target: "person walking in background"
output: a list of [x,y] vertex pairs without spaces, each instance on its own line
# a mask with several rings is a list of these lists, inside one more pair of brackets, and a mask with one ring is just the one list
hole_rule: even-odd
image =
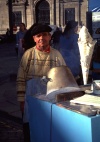
[[10,36],[10,31],[8,27],[6,33],[6,38],[7,42],[10,42],[11,40],[11,36],[10,38],[11,34]]
[[16,52],[18,56],[19,60],[20,60],[24,52],[22,46],[22,40],[27,30],[26,31],[26,27],[24,23],[20,23],[20,27],[19,30],[16,35]]
[[81,73],[80,58],[80,56],[78,44],[77,41],[78,43],[78,39],[79,35],[77,34],[78,28],[78,22],[71,20],[73,21],[68,21],[66,25],[63,33],[61,37],[60,38],[59,47],[60,45],[60,52],[65,60],[65,61],[67,65],[70,69],[72,73],[75,78],[78,78]]
[[18,100],[20,103],[20,107],[21,111],[24,115],[23,116],[23,125],[24,130],[25,142],[30,142],[30,138],[29,123],[28,106],[26,98],[27,95],[34,95],[38,94],[39,96],[40,92],[42,94],[46,94],[46,86],[41,84],[41,78],[44,76],[46,76],[48,71],[53,67],[65,65],[66,67],[66,64],[60,52],[50,46],[51,34],[49,33],[53,30],[48,25],[42,24],[38,24],[34,26],[33,27],[31,30],[32,37],[36,44],[37,45],[25,51],[24,55],[23,55],[19,66],[17,78],[17,90]]
[[62,31],[57,27],[55,32],[53,33],[52,38],[52,44],[53,48],[57,49],[58,51],[59,49],[59,44],[60,36],[62,35]]
[[30,48],[34,47],[35,45],[35,43],[31,34],[31,32],[34,26],[36,26],[36,23],[35,23],[28,29],[27,30],[23,38],[22,42],[22,46],[24,50],[25,51],[29,49]]
[[92,72],[92,79],[95,80],[100,80],[100,43],[96,43],[94,50],[93,56],[92,57],[90,69]]
[[62,33],[62,28],[60,24],[59,27],[59,29]]

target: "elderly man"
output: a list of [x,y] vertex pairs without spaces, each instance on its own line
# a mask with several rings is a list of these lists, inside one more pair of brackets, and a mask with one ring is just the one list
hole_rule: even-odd
[[[46,76],[48,71],[53,67],[59,66],[66,65],[66,64],[61,54],[57,50],[50,47],[51,34],[49,33],[53,30],[47,25],[38,24],[32,29],[31,33],[33,37],[33,39],[36,43],[36,46],[29,49],[25,52],[21,60],[18,72],[17,81],[17,89],[18,101],[20,102],[20,106],[21,110],[24,115],[23,117],[24,119],[24,123],[28,124],[28,117],[26,117],[27,104],[25,100],[25,95],[26,97],[28,93],[29,95],[28,88],[29,84],[28,84],[32,79],[33,86],[32,95],[35,95],[42,92],[46,94],[46,91],[43,92],[43,86],[41,89],[40,79],[44,76]],[[28,136],[28,133],[26,132],[25,136]],[[29,140],[25,140],[28,142],[29,142]],[[29,138],[24,138],[27,139]]]

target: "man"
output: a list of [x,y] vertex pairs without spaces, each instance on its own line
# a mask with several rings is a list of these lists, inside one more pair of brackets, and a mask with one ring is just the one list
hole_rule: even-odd
[[[18,100],[20,103],[20,107],[23,114],[24,112],[24,123],[26,123],[26,121],[28,125],[28,123],[28,119],[26,111],[27,109],[27,104],[25,100],[25,96],[29,95],[29,93],[30,89],[28,87],[31,80],[32,80],[33,85],[32,89],[32,95],[35,95],[43,92],[44,93],[46,94],[46,91],[42,92],[44,91],[42,90],[46,90],[40,87],[41,85],[40,80],[42,77],[47,75],[47,73],[52,67],[66,65],[64,60],[60,53],[57,50],[50,47],[50,43],[51,37],[50,33],[52,30],[49,26],[40,24],[36,24],[38,25],[34,26],[31,32],[31,33],[36,44],[36,46],[29,49],[25,52],[21,60],[18,72],[17,81],[17,88]],[[28,133],[26,132],[25,136],[28,136]],[[26,141],[29,142],[29,140]],[[28,139],[27,137],[26,139]]]

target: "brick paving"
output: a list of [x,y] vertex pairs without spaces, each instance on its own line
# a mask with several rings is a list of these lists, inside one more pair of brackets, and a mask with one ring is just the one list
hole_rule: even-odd
[[16,85],[16,78],[18,67],[18,59],[15,50],[15,42],[11,42],[13,43],[6,43],[0,44],[0,142],[23,142],[23,134],[21,114],[19,106],[19,103],[17,102]]

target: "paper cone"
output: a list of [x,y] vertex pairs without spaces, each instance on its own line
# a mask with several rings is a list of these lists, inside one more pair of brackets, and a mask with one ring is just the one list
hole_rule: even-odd
[[78,42],[80,54],[81,65],[83,77],[84,86],[85,85],[87,84],[89,71],[90,65],[91,60],[94,49],[94,46],[96,42],[97,41],[93,40],[86,27],[84,25],[81,30],[80,30]]
[[86,69],[87,68],[83,69],[85,68],[82,68],[83,81],[83,84],[86,85],[88,80],[89,68]]
[[81,61],[81,66],[82,70],[83,80],[84,85],[86,85],[88,80],[89,69],[90,65],[90,59],[89,61],[88,57],[86,57],[82,60]]
[[81,62],[82,73],[83,77],[83,81],[84,85],[86,85],[88,80],[89,70],[92,56],[93,52],[93,50],[89,50],[89,52],[87,47],[87,56],[83,55],[85,56],[82,55]]

